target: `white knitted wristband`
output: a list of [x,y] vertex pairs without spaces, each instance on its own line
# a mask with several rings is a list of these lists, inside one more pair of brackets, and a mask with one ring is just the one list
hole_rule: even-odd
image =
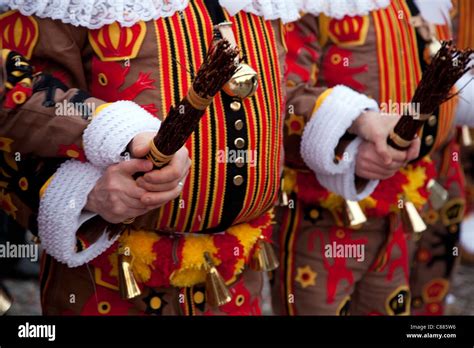
[[347,87],[339,85],[335,87],[322,103],[305,127],[302,137],[301,146],[301,155],[308,167],[318,174],[341,174],[347,172],[353,161],[342,160],[337,163],[334,162],[335,154],[335,150],[341,138],[365,109],[379,110],[377,103],[374,100]]
[[100,169],[87,162],[83,163],[75,160],[69,160],[61,165],[52,179],[40,201],[38,220],[39,237],[46,252],[60,262],[66,264],[70,267],[77,267],[90,261],[108,249],[115,241],[117,237],[109,240],[106,233],[102,234],[97,241],[81,252],[76,252],[76,233],[84,220],[83,209],[87,202],[87,196],[104,172]]
[[333,174],[329,175],[317,173],[316,176],[320,184],[328,190],[341,196],[348,200],[359,201],[371,195],[377,186],[379,182],[378,180],[370,180],[366,185],[362,191],[358,192],[355,185],[356,174],[355,173],[357,153],[362,140],[358,138],[351,142],[345,150],[344,160],[349,163],[348,170],[342,174]]
[[112,164],[117,163],[121,161],[121,155],[125,150],[130,141],[138,134],[149,131],[156,132],[160,129],[161,122],[137,104],[130,101],[117,101],[101,110],[92,120],[88,127],[85,129],[83,137],[84,149],[87,159],[94,165],[105,168]]

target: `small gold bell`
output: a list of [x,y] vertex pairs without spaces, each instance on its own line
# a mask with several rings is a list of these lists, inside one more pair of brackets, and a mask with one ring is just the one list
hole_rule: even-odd
[[268,271],[272,271],[279,267],[279,262],[274,250],[270,242],[266,241],[263,236],[260,236],[257,242],[254,253],[251,260],[250,264],[250,268],[256,271],[262,271],[266,272]]
[[449,194],[447,190],[440,184],[435,180],[434,179],[430,179],[427,185],[427,188],[430,193],[430,195],[429,199],[432,206],[435,210],[439,210],[440,209],[444,206],[448,199]]
[[404,199],[403,208],[401,212],[404,225],[409,233],[414,233],[418,234],[426,230],[427,227],[415,206],[412,202],[405,200]]
[[238,98],[243,99],[254,95],[257,89],[258,85],[258,73],[247,64],[241,63],[240,62],[239,67],[235,73],[229,81],[225,85],[223,89],[229,96]]
[[367,219],[362,209],[357,201],[345,200],[344,203],[344,214],[343,216],[344,222],[347,227],[351,227],[355,228],[360,226],[365,223]]
[[472,135],[471,137],[470,129],[468,126],[464,125],[461,129],[461,135],[462,145],[466,147],[472,146],[473,144]]
[[209,305],[213,307],[218,307],[224,305],[228,303],[232,300],[232,296],[224,280],[216,268],[208,252],[204,253],[205,263],[205,268],[207,273],[206,282],[206,300]]
[[0,286],[0,316],[6,314],[6,313],[10,308],[13,302],[12,298],[10,296],[2,286]]
[[133,274],[132,267],[132,256],[130,255],[130,251],[125,250],[125,248],[119,247],[118,257],[119,271],[118,270],[119,285],[120,295],[122,299],[129,300],[141,295],[141,291]]

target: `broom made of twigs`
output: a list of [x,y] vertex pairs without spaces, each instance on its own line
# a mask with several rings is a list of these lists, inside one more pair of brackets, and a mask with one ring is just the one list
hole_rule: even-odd
[[198,126],[200,120],[205,113],[206,108],[212,103],[214,97],[232,77],[238,69],[238,64],[236,64],[236,58],[239,54],[239,49],[223,38],[214,41],[210,48],[202,64],[196,74],[193,83],[186,96],[175,106],[170,108],[168,115],[162,123],[160,129],[151,143],[151,148],[149,153],[146,157],[153,162],[156,169],[161,168],[167,164],[171,160],[173,156],[185,143]]
[[399,150],[406,150],[424,124],[440,105],[452,98],[457,94],[451,92],[453,86],[469,69],[470,56],[473,52],[473,49],[462,50],[458,50],[452,41],[445,41],[427,68],[423,73],[422,78],[416,89],[409,108],[405,110],[388,139],[388,144]]

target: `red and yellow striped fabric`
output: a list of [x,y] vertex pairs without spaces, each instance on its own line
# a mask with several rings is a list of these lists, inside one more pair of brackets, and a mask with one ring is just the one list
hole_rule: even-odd
[[[242,109],[245,116],[247,149],[257,155],[255,165],[246,165],[245,182],[245,191],[241,211],[237,213],[234,223],[245,222],[257,217],[270,208],[276,199],[279,187],[279,167],[280,163],[282,94],[281,74],[278,62],[277,42],[281,36],[277,26],[259,17],[242,12],[236,16],[227,18],[232,22],[235,35],[245,60],[261,76],[258,90],[255,96],[244,100]],[[229,141],[234,141],[229,134],[234,130],[234,122],[227,121],[223,96],[218,94],[200,124],[199,128],[186,144],[193,162],[192,168],[180,198],[160,209],[156,227],[158,230],[169,229],[186,232],[200,231],[218,226],[226,214],[223,196],[232,194],[226,190],[229,181],[234,177],[228,175],[228,167],[235,164],[217,160],[219,151],[225,150]],[[155,22],[161,69],[159,69],[163,104],[163,110],[167,110],[185,96],[191,84],[191,75],[182,66],[195,71],[201,64],[212,39],[212,20],[202,1],[191,2],[182,15],[159,19]]]

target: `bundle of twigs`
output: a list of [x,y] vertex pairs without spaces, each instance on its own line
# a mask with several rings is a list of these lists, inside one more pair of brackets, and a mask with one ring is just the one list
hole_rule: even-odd
[[414,138],[426,121],[435,111],[441,104],[447,101],[456,95],[451,92],[453,86],[469,69],[470,56],[474,51],[470,49],[464,50],[458,50],[452,41],[445,41],[425,71],[411,101],[411,107],[405,110],[401,118],[397,124],[388,139],[388,144],[397,149],[402,150],[407,149]]
[[147,156],[154,164],[156,168],[160,168],[167,164],[175,153],[183,146],[189,137],[198,126],[200,119],[204,114],[207,107],[212,103],[213,97],[217,94],[236,72],[238,68],[238,64],[236,64],[236,58],[239,54],[239,49],[233,46],[225,39],[221,38],[213,43],[195,77],[192,86],[185,97],[175,106],[171,108],[160,129],[151,144],[151,151]]

